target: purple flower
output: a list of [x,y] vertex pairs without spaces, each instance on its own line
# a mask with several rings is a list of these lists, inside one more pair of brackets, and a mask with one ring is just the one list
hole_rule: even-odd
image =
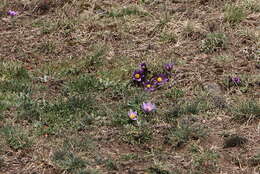
[[235,77],[231,78],[231,81],[236,84],[240,84],[241,83],[241,79],[238,77]]
[[148,113],[149,112],[155,111],[156,109],[156,108],[155,104],[154,104],[150,102],[145,103],[145,101],[141,106],[141,107],[144,111]]
[[131,108],[130,111],[128,113],[128,117],[132,120],[137,120],[138,118],[137,112],[132,110]]
[[173,68],[173,64],[169,63],[170,64],[165,64],[164,67],[165,70],[170,72]]
[[6,13],[10,16],[16,16],[17,14],[17,12],[10,10]]
[[147,71],[147,67],[146,63],[142,63],[141,62],[140,67],[143,71]]
[[143,81],[144,77],[144,71],[142,70],[135,70],[133,74],[132,75],[132,79],[135,81],[139,82]]
[[147,81],[143,83],[144,87],[145,90],[148,91],[154,91],[155,90],[155,86],[151,81]]
[[152,78],[152,80],[154,83],[154,84],[158,85],[162,85],[169,81],[168,77],[166,77],[168,76],[164,74],[160,74]]

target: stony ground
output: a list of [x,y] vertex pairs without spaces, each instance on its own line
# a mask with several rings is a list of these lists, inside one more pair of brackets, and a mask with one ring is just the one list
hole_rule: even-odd
[[[192,174],[257,174],[260,169],[260,49],[260,3],[256,0],[117,0],[0,0],[0,155],[0,174],[49,174],[62,173],[85,174],[107,173]],[[166,72],[169,80],[154,91],[146,91],[142,85],[134,82],[132,76],[133,72],[138,69],[141,63],[146,63],[149,72],[147,78]],[[142,103],[150,101],[156,105],[156,112],[146,113],[141,107]],[[137,111],[139,120],[133,121],[128,116],[129,110]],[[165,64],[174,64],[170,73],[163,68]],[[9,9],[18,13],[14,16],[10,15]]]

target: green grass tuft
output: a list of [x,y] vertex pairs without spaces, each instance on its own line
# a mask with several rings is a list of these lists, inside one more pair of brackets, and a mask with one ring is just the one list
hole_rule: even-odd
[[95,76],[89,75],[83,75],[78,78],[78,79],[73,81],[69,84],[68,85],[69,91],[76,92],[80,94],[91,92],[96,92],[105,88],[102,84]]
[[114,11],[110,11],[108,14],[109,17],[122,17],[132,15],[145,16],[149,15],[145,12],[141,11],[136,7],[126,7],[128,8],[124,8],[120,10]]
[[225,6],[224,11],[224,20],[228,22],[233,25],[240,23],[246,16],[244,9],[241,7],[240,7],[233,5],[228,4],[228,5]]
[[206,53],[212,53],[219,50],[223,50],[223,49],[227,48],[227,38],[225,34],[221,33],[211,33],[209,34],[205,37],[207,38],[202,41],[201,50]]
[[6,126],[0,129],[1,133],[4,137],[6,144],[10,147],[15,150],[23,149],[31,147],[32,143],[32,141],[28,138],[28,134],[20,128],[16,128],[11,126]]
[[152,138],[152,133],[150,129],[146,127],[137,127],[130,124],[129,125],[125,125],[121,136],[122,141],[126,143],[134,145],[137,144],[143,144],[149,142]]
[[213,174],[217,172],[218,172],[218,165],[217,167],[219,155],[215,152],[210,150],[205,150],[203,151],[198,151],[198,152],[193,154],[193,161],[191,167],[193,168],[193,172],[196,173],[202,173]]
[[165,137],[164,143],[169,144],[176,148],[182,147],[184,145],[188,143],[189,141],[198,139],[203,138],[207,135],[206,130],[206,129],[201,126],[195,126],[183,124],[182,124],[178,127],[174,127],[169,129],[167,134]]
[[245,101],[238,105],[233,108],[234,118],[235,119],[243,122],[251,120],[251,121],[255,119],[259,119],[260,117],[260,103],[254,100],[248,100],[250,101]]
[[259,13],[260,11],[260,4],[258,0],[244,0],[243,5],[244,7],[252,12]]
[[78,137],[68,138],[65,140],[64,140],[63,144],[63,148],[65,149],[72,150],[76,152],[84,152],[93,153],[95,150],[96,144],[95,144],[93,139],[91,139],[93,138],[89,136],[85,136],[83,137]]
[[106,161],[105,159],[105,164],[107,169],[110,170],[118,170],[117,162],[111,159],[107,159]]
[[178,99],[184,96],[184,91],[175,87],[173,88],[172,88],[164,94],[165,96],[166,97],[170,99]]
[[[166,120],[168,121],[172,121],[183,115],[187,115],[191,114],[196,115],[200,113],[200,112],[204,112],[210,109],[210,105],[209,104],[204,97],[200,98],[197,98],[190,101],[183,102],[183,101],[178,102],[171,107],[166,113]],[[181,95],[179,94],[178,94],[176,95]]]
[[51,54],[55,54],[56,45],[55,44],[53,41],[47,41],[42,43],[38,46],[37,51],[38,49],[39,53],[42,53],[46,55]]
[[42,111],[41,107],[40,107],[38,102],[33,100],[29,95],[22,95],[19,100],[20,105],[19,106],[17,110],[18,111],[17,116],[18,119],[22,120],[26,120],[30,122],[40,120],[41,118]]
[[75,156],[75,154],[74,153],[63,150],[59,150],[59,151],[54,152],[52,159],[55,164],[60,168],[68,172],[74,172],[79,169],[86,167],[86,161],[82,159],[79,157]]

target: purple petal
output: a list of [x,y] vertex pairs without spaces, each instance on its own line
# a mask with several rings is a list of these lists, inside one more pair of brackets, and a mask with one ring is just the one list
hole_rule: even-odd
[[16,16],[17,14],[17,12],[10,10],[6,13],[11,16]]
[[170,64],[166,64],[165,63],[164,68],[166,71],[171,71],[173,68],[173,64],[169,63]]

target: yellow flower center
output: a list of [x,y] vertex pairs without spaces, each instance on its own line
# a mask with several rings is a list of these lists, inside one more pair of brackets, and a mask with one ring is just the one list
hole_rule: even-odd
[[158,82],[161,82],[162,80],[161,76],[160,78],[159,76],[157,79]]
[[132,115],[131,113],[129,117],[131,118],[129,119],[135,119],[136,117],[136,115],[132,113]]
[[135,78],[139,79],[140,78],[140,74],[135,74]]
[[147,84],[146,87],[149,88],[151,87],[151,84]]

